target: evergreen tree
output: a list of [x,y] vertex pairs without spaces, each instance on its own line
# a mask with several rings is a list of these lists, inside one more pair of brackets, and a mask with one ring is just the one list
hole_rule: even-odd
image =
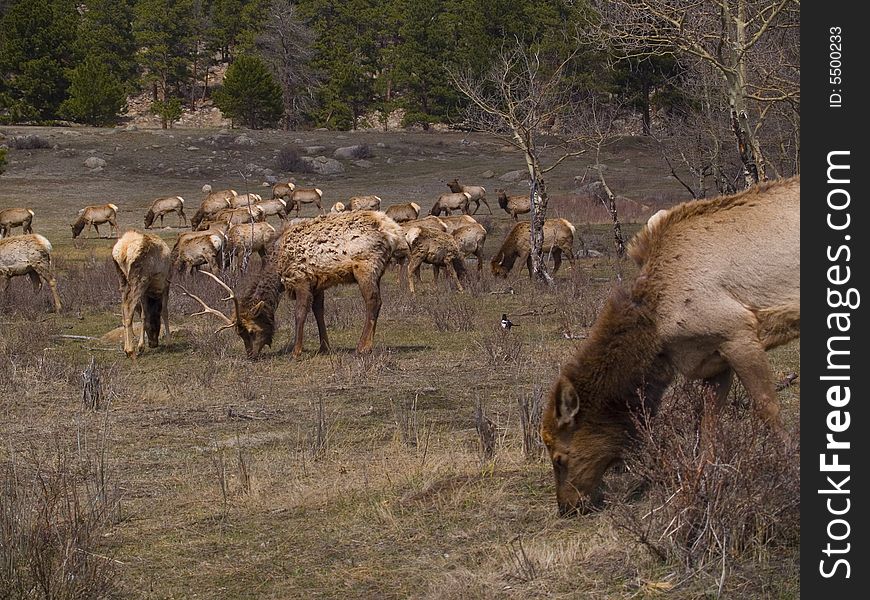
[[165,100],[170,97],[180,95],[184,85],[188,83],[195,36],[193,17],[193,0],[139,0],[135,6],[135,17],[133,29],[136,42],[141,49],[139,56],[141,64],[146,70],[145,79],[155,87],[155,100]]
[[126,104],[126,94],[123,84],[113,73],[103,54],[93,54],[88,56],[70,72],[69,96],[59,107],[59,113],[72,120],[96,126],[108,125],[117,121],[117,117]]
[[225,115],[253,129],[274,125],[281,117],[283,108],[281,87],[275,80],[262,60],[253,55],[240,55],[228,69],[222,87],[214,94],[215,103]]
[[129,0],[88,0],[81,18],[76,46],[78,57],[94,57],[103,62],[113,76],[132,92],[137,74],[138,66],[136,60],[136,43],[133,35],[132,24],[134,16]]
[[0,22],[0,109],[5,109],[16,120],[56,118],[58,108],[65,97],[68,84],[66,70],[73,65],[76,30],[79,17],[73,0],[18,0],[3,16]]

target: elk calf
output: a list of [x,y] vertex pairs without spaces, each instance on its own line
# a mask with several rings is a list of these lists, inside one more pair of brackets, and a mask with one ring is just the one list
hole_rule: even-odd
[[87,225],[89,233],[91,226],[96,231],[97,235],[101,237],[98,227],[99,224],[109,223],[112,229],[114,238],[118,236],[118,232],[116,218],[118,207],[112,203],[104,205],[88,206],[79,211],[77,219],[71,226],[73,239],[78,237]]
[[32,226],[32,219],[35,214],[33,210],[25,208],[11,208],[0,210],[0,239],[12,234],[11,233],[11,228],[21,226],[23,235],[33,233]]
[[[124,328],[124,350],[128,357],[135,358],[137,351],[143,349],[147,334],[149,348],[157,347],[162,320],[164,341],[168,341],[169,333],[168,310],[168,299],[170,283],[170,249],[157,235],[130,230],[126,232],[116,243],[111,251],[119,278],[122,308],[122,324]],[[133,321],[137,313],[142,317],[142,330],[137,348],[134,344]]]
[[52,273],[52,265],[51,256],[52,246],[46,238],[38,234],[27,234],[0,240],[0,279],[5,294],[11,277],[25,275],[29,276],[35,293],[39,291],[44,280],[49,285],[56,313],[61,311],[61,303],[57,290],[56,281]]

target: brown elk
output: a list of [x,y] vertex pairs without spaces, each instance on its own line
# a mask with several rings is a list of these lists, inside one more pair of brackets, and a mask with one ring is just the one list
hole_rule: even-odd
[[409,248],[407,271],[410,292],[415,293],[414,279],[421,283],[420,270],[421,265],[425,263],[433,265],[434,278],[437,283],[441,267],[445,268],[453,279],[459,291],[464,291],[460,279],[465,277],[465,267],[462,253],[454,237],[447,233],[430,228],[416,226],[406,227],[404,229]]
[[447,232],[448,228],[443,219],[445,218],[429,215],[428,216],[410,221],[403,222],[401,226],[407,230],[408,227],[415,226],[424,227],[441,231]]
[[288,211],[295,207],[298,218],[300,210],[302,204],[307,204],[314,203],[322,215],[323,214],[322,199],[323,193],[320,189],[314,188],[295,188],[290,194],[288,202],[289,206]]
[[[491,268],[494,275],[502,277],[507,277],[517,261],[526,263],[531,278],[532,276],[530,226],[529,222],[519,222],[511,230],[498,251],[491,261]],[[553,273],[557,272],[561,266],[563,253],[567,256],[573,268],[575,257],[573,251],[575,228],[570,222],[565,219],[558,218],[545,220],[543,231],[543,251],[545,255],[552,254],[554,261]]]
[[475,208],[472,214],[476,214],[482,201],[485,204],[490,214],[493,214],[491,209],[486,199],[486,189],[482,186],[471,186],[463,185],[458,182],[458,178],[455,178],[447,184],[453,194],[454,193],[466,192],[470,194],[469,200],[475,204]]
[[450,216],[455,209],[465,214],[469,213],[469,203],[471,196],[468,192],[441,194],[434,204],[429,214],[435,216],[439,216],[443,212]]
[[[144,348],[146,334],[148,339],[148,346],[152,348],[157,347],[162,323],[164,342],[168,341],[169,333],[168,310],[168,298],[170,283],[170,248],[155,234],[129,230],[117,241],[112,250],[112,258],[115,263],[120,285],[122,310],[122,324],[124,328],[124,350],[128,357],[135,358],[136,354]],[[142,317],[142,328],[138,346],[134,345],[133,320],[138,313]]]
[[471,215],[464,215],[448,216],[439,217],[440,221],[444,224],[448,233],[452,234],[458,229],[465,226],[478,224],[477,222]]
[[274,185],[272,189],[272,198],[276,199],[280,198],[285,200],[285,202],[289,200],[290,194],[295,190],[296,186],[293,182],[289,182],[285,183],[281,182]]
[[530,213],[531,209],[530,197],[527,195],[516,195],[508,196],[504,190],[497,190],[498,194],[498,204],[504,211],[511,215],[514,220],[517,221],[517,215]]
[[478,261],[477,268],[479,274],[482,270],[483,264],[483,250],[487,234],[486,229],[478,223],[462,226],[452,232],[452,234],[462,255],[466,257],[472,255],[476,257]]
[[342,202],[338,202],[334,203],[329,212],[332,213],[336,213],[345,212],[349,210],[347,206]]
[[247,193],[243,194],[238,194],[229,199],[230,208],[245,208],[252,205],[258,204],[262,199],[260,195],[252,193]]
[[99,224],[109,223],[115,238],[118,234],[116,218],[118,207],[113,204],[105,204],[107,205],[89,206],[79,210],[77,220],[71,226],[73,239],[78,237],[87,225],[89,233],[91,226],[101,238],[98,227]]
[[381,198],[374,195],[368,195],[364,196],[355,196],[350,198],[347,203],[348,209],[352,211],[363,210],[372,210],[376,211],[380,210]]
[[256,205],[264,210],[264,218],[275,215],[277,215],[281,221],[287,221],[287,202],[282,198],[273,198],[259,201]]
[[273,226],[265,222],[245,223],[234,225],[229,229],[226,236],[228,257],[232,268],[236,268],[240,257],[246,264],[247,258],[255,253],[259,254],[261,261],[261,266],[265,266],[267,261],[266,256],[274,241],[278,237],[278,233]]
[[296,358],[302,351],[304,324],[309,310],[313,310],[318,328],[321,352],[328,352],[329,345],[324,317],[324,291],[338,284],[358,283],[366,305],[365,325],[357,347],[357,353],[370,352],[381,306],[380,280],[393,253],[398,249],[407,250],[402,228],[382,213],[371,211],[355,211],[327,215],[288,227],[275,243],[268,263],[241,298],[237,298],[229,286],[214,277],[229,293],[235,307],[231,317],[209,307],[200,299],[190,294],[203,305],[203,311],[196,314],[212,314],[224,320],[224,328],[234,328],[243,340],[248,357],[256,358],[264,346],[271,345],[275,329],[275,312],[283,291],[295,299],[295,339],[292,354]]
[[144,225],[145,229],[151,229],[156,218],[160,218],[160,226],[163,227],[164,220],[164,216],[169,213],[174,212],[182,219],[185,227],[187,227],[187,218],[183,211],[184,205],[184,200],[180,195],[155,199],[146,214],[144,220]]
[[9,280],[15,276],[28,275],[34,288],[34,293],[38,292],[44,282],[48,283],[52,295],[55,311],[60,313],[61,303],[57,290],[56,281],[52,272],[52,263],[51,259],[52,245],[46,238],[38,234],[25,234],[20,236],[0,239],[0,279],[3,283],[4,294],[8,288]]
[[420,205],[413,202],[408,203],[397,204],[388,206],[385,212],[386,215],[394,220],[398,223],[401,223],[414,220],[418,218],[421,209]]
[[261,222],[265,221],[265,211],[261,206],[254,205],[254,206],[239,208],[229,208],[223,209],[213,214],[209,220],[202,222],[207,224],[218,223],[224,223],[230,226],[242,223],[257,222]]
[[218,272],[223,263],[224,250],[226,246],[226,237],[224,233],[218,230],[186,232],[179,235],[171,251],[170,260],[172,270],[186,271],[189,273],[200,266],[207,265],[212,272]]
[[682,204],[651,220],[630,243],[629,253],[641,268],[633,282],[617,289],[609,298],[584,345],[563,368],[552,389],[543,416],[541,432],[553,462],[559,511],[563,514],[588,511],[602,501],[601,482],[608,467],[619,460],[632,435],[635,411],[642,402],[652,413],[676,372],[690,379],[702,379],[714,388],[717,409],[723,407],[735,372],[752,399],[756,412],[779,433],[782,429],[775,386],[766,351],[800,336],[800,180],[796,178],[764,184],[735,195]]
[[230,207],[230,199],[237,195],[236,190],[227,189],[210,192],[201,202],[200,206],[191,221],[191,227],[195,230],[199,229],[202,223],[209,220],[213,215],[219,211]]
[[11,229],[15,227],[22,226],[22,234],[29,234],[33,233],[32,226],[32,220],[35,214],[33,210],[26,208],[9,208],[0,211],[0,239],[12,234]]

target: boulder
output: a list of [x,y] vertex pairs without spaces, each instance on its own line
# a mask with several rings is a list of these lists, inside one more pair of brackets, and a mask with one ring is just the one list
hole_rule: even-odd
[[105,167],[107,163],[104,159],[94,156],[89,156],[84,162],[84,166],[90,169],[93,169]]
[[354,145],[350,146],[337,148],[333,153],[333,158],[346,160],[366,158],[370,153],[370,149],[363,145]]
[[499,180],[506,182],[511,183],[527,180],[529,179],[529,175],[528,170],[524,169],[517,170],[511,171],[505,173],[499,177]]
[[343,173],[345,170],[343,165],[337,160],[323,156],[318,156],[314,158],[305,156],[300,159],[304,165],[306,171],[322,175],[330,175]]

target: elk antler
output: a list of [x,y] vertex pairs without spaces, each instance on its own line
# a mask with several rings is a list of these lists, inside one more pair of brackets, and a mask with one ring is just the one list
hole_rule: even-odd
[[182,291],[187,296],[197,301],[203,306],[203,310],[192,314],[191,316],[196,316],[200,315],[211,314],[219,318],[225,322],[225,325],[219,328],[215,333],[235,326],[236,322],[228,317],[219,310],[209,307],[206,302],[196,295],[190,292],[183,286],[179,284],[176,284]]
[[222,299],[225,301],[233,300],[235,311],[237,318],[241,313],[239,303],[232,288],[231,288],[224,282],[218,277],[212,273],[207,271],[203,271],[198,269],[198,273],[199,272],[212,278],[222,287],[229,293],[229,297]]

